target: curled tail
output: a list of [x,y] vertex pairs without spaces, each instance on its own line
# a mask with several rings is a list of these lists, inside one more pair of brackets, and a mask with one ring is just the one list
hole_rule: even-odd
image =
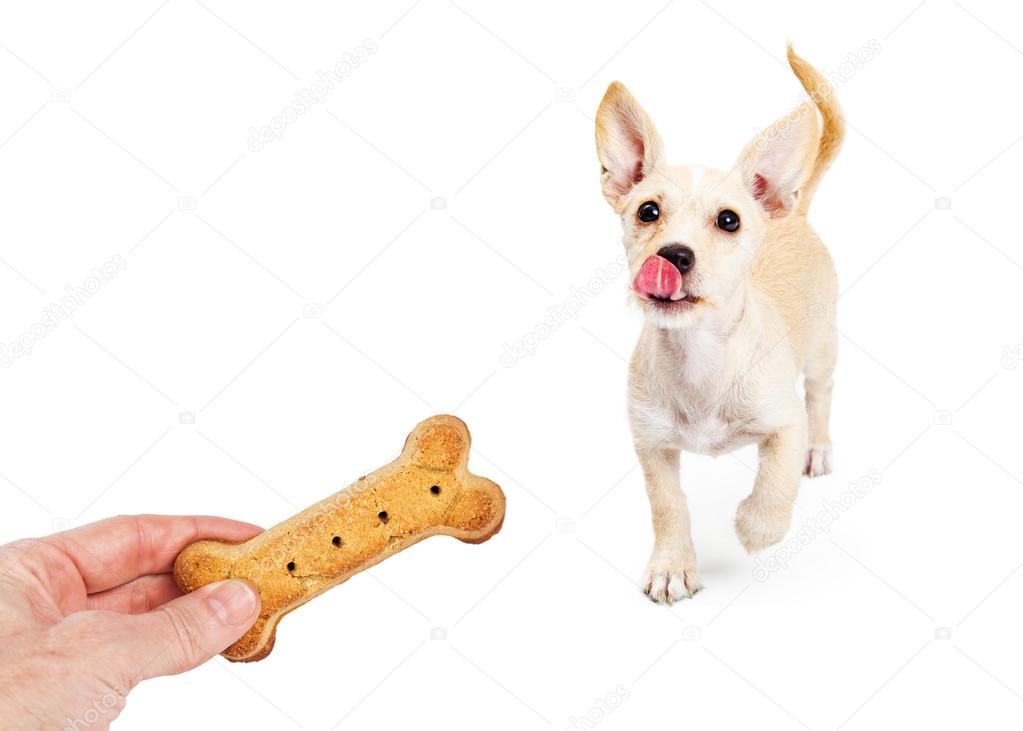
[[805,214],[808,208],[818,184],[833,160],[837,155],[844,138],[845,128],[844,119],[833,89],[824,77],[806,61],[796,54],[790,43],[787,49],[787,59],[794,73],[820,113],[823,123],[817,154],[812,171],[800,191],[796,211]]

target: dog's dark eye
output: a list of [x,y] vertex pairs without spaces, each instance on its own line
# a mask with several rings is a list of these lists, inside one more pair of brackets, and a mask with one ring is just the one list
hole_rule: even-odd
[[740,226],[740,220],[737,214],[733,210],[726,209],[721,211],[718,215],[716,222],[717,227],[724,231],[731,233],[736,232]]
[[660,214],[658,204],[652,201],[647,201],[640,205],[637,212],[637,217],[641,222],[648,223],[658,220]]

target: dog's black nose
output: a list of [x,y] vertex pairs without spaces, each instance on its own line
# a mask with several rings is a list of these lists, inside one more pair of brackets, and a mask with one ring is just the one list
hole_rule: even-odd
[[657,253],[657,255],[669,261],[683,274],[687,273],[695,265],[695,255],[690,247],[680,244],[671,244],[661,248]]

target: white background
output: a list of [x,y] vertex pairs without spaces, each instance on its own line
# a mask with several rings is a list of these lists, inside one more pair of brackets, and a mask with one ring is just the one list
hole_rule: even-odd
[[[117,254],[127,266],[0,374],[0,540],[35,535],[121,513],[214,513],[271,525],[394,457],[410,427],[433,412],[455,412],[474,435],[473,470],[501,482],[509,499],[504,530],[482,546],[433,538],[355,578],[282,621],[274,654],[259,664],[233,665],[219,658],[192,674],[148,683],[134,692],[117,727],[279,729],[668,727],[811,729],[1015,727],[1023,711],[1021,457],[1017,424],[1021,387],[1019,188],[1023,27],[1010,3],[897,0],[880,4],[643,2],[488,4],[471,0],[301,5],[173,0],[166,2],[5,6],[0,17],[0,343],[15,342],[60,298]],[[754,448],[724,458],[683,457],[704,592],[670,609],[650,604],[636,586],[652,542],[647,504],[624,416],[625,362],[639,328],[638,314],[627,307],[627,276],[596,286],[574,320],[544,328],[550,307],[566,306],[621,254],[617,221],[600,195],[591,119],[608,82],[624,80],[658,123],[673,161],[728,166],[749,138],[795,104],[799,86],[782,61],[786,39],[821,70],[846,76],[837,90],[850,125],[844,150],[819,191],[810,218],[834,253],[841,280],[839,361],[833,418],[838,471],[802,486],[796,522],[833,519],[827,531],[770,557],[784,565],[765,578],[732,534],[733,509],[753,484]],[[377,51],[262,150],[249,149],[250,128],[268,125],[299,92],[368,40]],[[534,339],[535,353],[505,366],[504,346]],[[874,40],[881,50],[851,73],[842,63]],[[831,507],[865,478],[873,487],[838,511]]]

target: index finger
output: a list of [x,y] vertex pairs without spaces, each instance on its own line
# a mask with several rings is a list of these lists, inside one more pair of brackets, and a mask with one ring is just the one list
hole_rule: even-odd
[[89,594],[119,586],[144,575],[171,572],[175,558],[190,543],[203,539],[216,539],[231,542],[241,542],[261,533],[262,529],[252,524],[213,516],[180,516],[138,515],[111,518],[51,536],[45,540],[63,551],[78,570]]

